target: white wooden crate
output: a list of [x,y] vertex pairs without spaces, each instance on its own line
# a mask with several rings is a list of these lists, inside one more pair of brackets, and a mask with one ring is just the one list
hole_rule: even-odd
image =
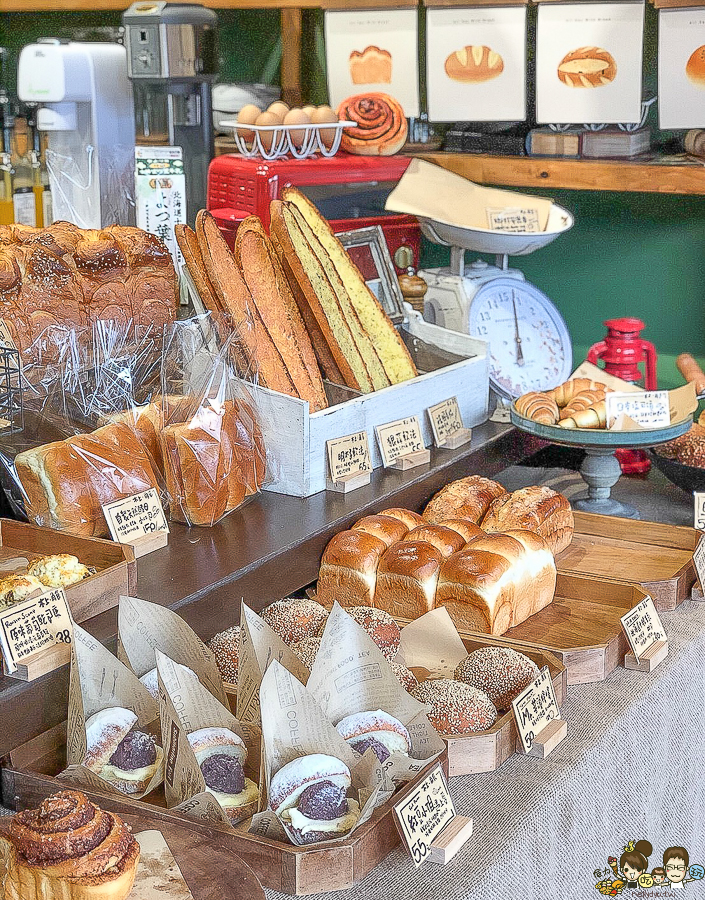
[[[413,415],[418,416],[427,448],[434,442],[426,409],[453,396],[457,397],[464,425],[472,428],[488,418],[489,382],[488,342],[427,323],[407,304],[403,304],[407,318],[400,328],[419,345],[418,352],[412,345],[411,352],[418,368],[430,368],[429,361],[439,367],[408,381],[368,394],[355,396],[315,413],[310,414],[308,402],[255,385],[246,384],[258,411],[269,463],[267,491],[306,498],[325,489],[327,470],[326,441],[363,430],[367,430],[373,468],[380,468],[383,463],[376,440],[375,426]],[[204,308],[185,271],[182,277],[198,311]],[[444,366],[443,352],[463,359]],[[434,347],[439,351],[434,362]]]

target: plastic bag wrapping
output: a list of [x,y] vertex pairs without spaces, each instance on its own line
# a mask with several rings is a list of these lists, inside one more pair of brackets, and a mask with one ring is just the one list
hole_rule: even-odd
[[160,437],[171,519],[193,525],[213,525],[260,491],[265,482],[267,471],[266,452],[253,400],[244,383],[236,377],[232,364],[232,336],[224,340],[219,349],[214,349],[208,329],[211,324],[209,317],[175,324],[164,347],[165,363],[162,368],[162,412],[164,424]]

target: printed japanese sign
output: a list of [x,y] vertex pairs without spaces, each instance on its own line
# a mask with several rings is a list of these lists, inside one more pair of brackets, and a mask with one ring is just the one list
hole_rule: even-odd
[[705,124],[705,11],[701,8],[659,10],[658,93],[659,128],[666,129],[702,128]]
[[413,416],[398,420],[375,428],[383,460],[385,466],[390,466],[399,458],[425,449],[420,423],[417,416]]
[[534,740],[545,726],[555,719],[560,718],[560,710],[556,700],[553,684],[548,667],[544,666],[537,678],[512,701],[512,709],[514,714],[518,732],[524,750],[527,754],[531,749]]
[[178,270],[182,261],[174,233],[174,225],[186,223],[186,189],[182,147],[151,147],[139,146],[135,148],[136,216],[137,226],[158,236],[170,250]]
[[8,672],[15,672],[19,664],[34,654],[58,643],[70,644],[72,640],[73,624],[63,589],[54,588],[13,606],[0,613],[0,647]]
[[372,471],[372,467],[369,449],[368,435],[365,430],[343,437],[326,441],[331,481],[336,482],[346,477]]
[[525,6],[499,7],[433,8],[426,12],[427,38],[427,84],[429,117],[433,122],[456,121],[513,121],[526,119],[526,26],[527,12]]
[[416,867],[420,866],[428,854],[431,844],[447,824],[455,818],[455,810],[442,769],[439,765],[434,767],[412,793],[394,805],[394,810],[400,833]]
[[159,532],[169,532],[168,526],[158,492],[154,487],[143,492],[106,504],[103,509],[112,538],[119,543],[130,543],[139,538]]
[[419,116],[418,37],[417,8],[412,9],[378,10],[326,10],[325,15],[325,37],[328,89],[331,107],[335,108],[350,96],[371,92],[381,92],[391,95],[400,103],[407,117]]
[[622,626],[634,656],[638,662],[645,651],[655,643],[666,639],[666,634],[651,597],[647,597],[620,619]]
[[644,3],[593,3],[540,3],[538,13],[536,61],[537,122],[590,124],[607,123],[639,123],[642,113],[642,66],[644,11]]

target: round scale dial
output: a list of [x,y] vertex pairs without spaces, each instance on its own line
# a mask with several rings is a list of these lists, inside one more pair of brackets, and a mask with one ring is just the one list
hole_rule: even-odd
[[507,277],[500,277],[483,285],[472,299],[469,314],[468,329],[470,334],[490,342],[490,384],[497,393],[508,399],[514,399],[530,391],[545,391],[568,379],[572,369],[572,352],[569,334],[563,318],[549,298],[533,285]]

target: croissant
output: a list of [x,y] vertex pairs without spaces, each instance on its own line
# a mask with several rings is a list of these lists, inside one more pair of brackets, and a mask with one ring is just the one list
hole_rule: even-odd
[[606,401],[602,400],[594,405],[582,410],[576,411],[573,416],[563,419],[558,423],[561,428],[571,429],[575,428],[592,429],[606,428]]
[[605,391],[601,390],[586,390],[576,394],[573,398],[560,412],[560,419],[570,418],[576,412],[586,409],[605,399],[606,395]]
[[568,381],[547,392],[555,401],[559,408],[563,408],[579,393],[589,390],[591,391],[600,390],[604,391],[606,387],[605,383],[596,382],[586,378],[576,378]]
[[559,410],[555,400],[545,393],[537,392],[529,392],[516,400],[515,405],[517,412],[526,417],[538,423],[549,425],[553,425],[558,422],[559,414]]

